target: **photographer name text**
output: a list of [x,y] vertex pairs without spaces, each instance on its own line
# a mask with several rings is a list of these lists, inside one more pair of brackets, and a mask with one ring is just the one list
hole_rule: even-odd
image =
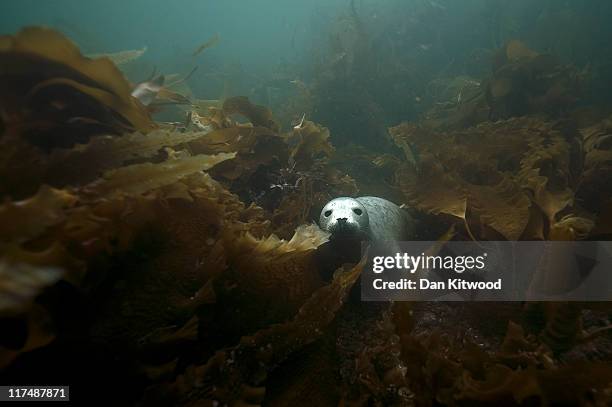
[[[406,253],[397,253],[393,256],[375,256],[372,260],[372,272],[376,275],[392,272],[407,272],[412,275],[416,273],[430,272],[462,274],[466,272],[472,275],[485,272],[487,253],[477,256],[451,256],[429,255],[422,253],[418,255],[410,255]],[[376,290],[502,290],[502,282],[501,278],[494,281],[471,281],[474,279],[455,278],[453,275],[435,279],[429,278],[397,278],[399,275],[394,275],[391,282],[379,277],[372,280],[372,286]]]

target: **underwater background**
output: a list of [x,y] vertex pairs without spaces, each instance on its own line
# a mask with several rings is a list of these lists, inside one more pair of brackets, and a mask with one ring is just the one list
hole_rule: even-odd
[[[418,223],[415,240],[610,240],[612,230],[612,2],[601,0],[363,0],[151,1],[4,0],[0,6],[0,384],[71,385],[71,400],[122,405],[399,405],[609,405],[612,401],[612,307],[609,302],[485,303],[402,302],[361,303],[357,290],[365,260],[347,261],[327,252],[329,236],[315,224],[325,203],[339,196],[375,195],[405,206]],[[538,276],[565,284],[565,268],[543,262]]]

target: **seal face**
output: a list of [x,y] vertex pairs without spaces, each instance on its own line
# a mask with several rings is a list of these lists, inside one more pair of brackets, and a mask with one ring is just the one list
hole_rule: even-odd
[[348,197],[341,197],[332,200],[325,205],[321,212],[319,226],[324,230],[332,234],[332,239],[342,238],[345,239],[368,239],[369,233],[369,217],[368,212],[364,206],[356,199]]
[[330,233],[332,240],[398,241],[407,240],[414,236],[414,222],[407,212],[391,202],[379,197],[366,196],[357,198],[343,197],[334,199],[326,204],[321,211],[319,227]]

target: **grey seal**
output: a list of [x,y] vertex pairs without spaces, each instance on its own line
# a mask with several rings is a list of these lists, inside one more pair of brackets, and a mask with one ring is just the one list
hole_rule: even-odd
[[414,222],[409,213],[392,202],[382,198],[371,196],[366,196],[357,198],[345,197],[336,198],[327,203],[321,211],[319,224],[320,228],[330,233],[333,240],[390,241],[410,240],[414,236],[415,230]]
[[[356,197],[339,197],[328,202],[323,208],[320,215],[319,225],[321,229],[331,234],[329,242],[321,246],[317,253],[317,260],[321,276],[326,280],[330,280],[337,269],[344,263],[357,263],[362,257],[363,242],[367,244],[378,241],[388,242],[385,250],[391,255],[399,252],[399,246],[398,241],[412,240],[415,236],[415,223],[409,213],[392,202],[382,198],[372,196]],[[360,285],[356,285],[351,292],[351,301],[359,301]]]

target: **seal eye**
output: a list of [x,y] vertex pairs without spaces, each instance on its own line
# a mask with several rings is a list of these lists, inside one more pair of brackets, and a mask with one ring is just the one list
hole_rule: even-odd
[[358,208],[354,208],[353,211],[356,215],[361,216],[362,214],[362,210]]
[[330,210],[326,210],[328,211],[325,211],[324,215],[325,217],[329,217],[332,213],[332,211]]

